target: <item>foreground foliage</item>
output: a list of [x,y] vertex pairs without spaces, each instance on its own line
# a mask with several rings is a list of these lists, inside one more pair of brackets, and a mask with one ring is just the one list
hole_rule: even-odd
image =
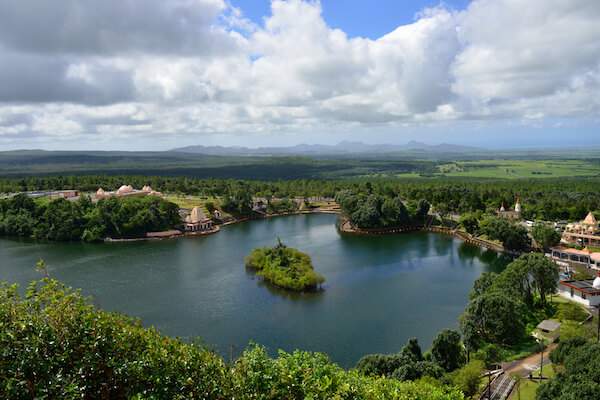
[[281,352],[278,359],[271,359],[264,348],[252,345],[233,365],[227,364],[210,350],[195,343],[187,344],[178,339],[166,337],[152,329],[144,329],[140,322],[116,313],[107,313],[96,309],[78,293],[48,277],[32,283],[24,299],[18,294],[16,285],[3,284],[0,290],[0,398],[20,399],[41,398],[77,399],[82,398],[117,399],[135,398],[156,399],[421,399],[453,400],[464,399],[458,388],[437,386],[423,382],[402,382],[366,376],[355,370],[345,371],[321,354],[296,351],[292,354]]
[[323,276],[314,272],[310,257],[306,254],[292,248],[289,248],[277,238],[277,245],[272,248],[265,246],[255,249],[245,259],[245,265],[256,270],[256,275],[283,288],[295,291],[301,291],[315,289],[326,280]]
[[559,365],[559,372],[556,377],[541,385],[536,392],[536,400],[565,400],[569,399],[588,400],[596,400],[600,391],[600,343],[590,342],[584,338],[576,336],[570,339],[562,340],[556,348],[550,352],[549,356],[552,362]]
[[[558,267],[555,262],[537,253],[529,253],[521,256],[507,266],[505,270],[499,274],[485,272],[474,283],[474,289],[469,295],[470,301],[466,308],[466,312],[461,316],[461,330],[464,336],[464,342],[471,349],[477,349],[488,343],[506,346],[515,344],[527,338],[531,340],[528,332],[544,319],[556,312],[546,301],[547,295],[557,291],[558,273]],[[540,300],[536,303],[537,295]]]

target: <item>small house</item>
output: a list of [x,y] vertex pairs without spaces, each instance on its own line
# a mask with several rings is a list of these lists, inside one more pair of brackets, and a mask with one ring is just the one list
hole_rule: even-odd
[[553,342],[557,341],[560,334],[560,329],[561,323],[556,321],[547,320],[543,320],[540,324],[537,325],[537,337],[552,341]]

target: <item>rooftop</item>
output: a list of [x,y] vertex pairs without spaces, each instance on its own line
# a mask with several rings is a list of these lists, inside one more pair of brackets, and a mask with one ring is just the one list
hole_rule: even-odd
[[539,329],[543,329],[549,331],[554,331],[560,327],[561,323],[557,321],[545,320],[544,320],[536,326]]
[[577,290],[589,294],[595,294],[600,295],[600,290],[593,287],[594,279],[584,279],[580,280],[573,280],[561,281],[558,283],[567,286]]
[[597,221],[594,216],[591,212],[589,212],[585,219],[581,222],[584,224],[595,225],[597,224]]

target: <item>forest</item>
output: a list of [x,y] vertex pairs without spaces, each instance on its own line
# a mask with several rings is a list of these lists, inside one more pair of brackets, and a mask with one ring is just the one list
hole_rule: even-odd
[[596,212],[600,209],[600,178],[525,179],[519,180],[469,179],[448,178],[443,180],[411,179],[395,180],[382,179],[362,180],[331,180],[309,179],[267,181],[263,180],[251,180],[130,175],[58,175],[44,177],[0,178],[0,193],[41,190],[66,189],[77,189],[81,191],[94,192],[100,187],[106,190],[115,190],[126,182],[138,188],[147,185],[164,193],[177,193],[212,197],[247,196],[286,198],[306,198],[312,196],[332,198],[341,190],[348,189],[359,195],[369,196],[373,194],[393,198],[398,197],[406,201],[425,199],[434,209],[444,214],[462,214],[479,211],[491,214],[503,204],[511,209],[519,198],[523,208],[521,215],[525,220],[576,221],[583,219],[589,211]]
[[138,196],[125,198],[111,197],[93,203],[89,196],[84,195],[74,202],[61,198],[48,202],[35,201],[24,194],[20,194],[11,198],[0,200],[0,235],[17,236],[58,241],[73,241],[82,240],[90,242],[101,241],[108,237],[121,238],[142,236],[148,232],[163,230],[180,221],[177,205],[153,196]]

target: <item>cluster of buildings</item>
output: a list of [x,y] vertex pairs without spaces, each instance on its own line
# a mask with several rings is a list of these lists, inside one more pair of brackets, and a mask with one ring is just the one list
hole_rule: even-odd
[[566,225],[565,230],[562,237],[562,241],[569,244],[584,246],[582,250],[564,246],[556,246],[551,248],[551,253],[546,255],[563,265],[566,266],[568,271],[573,266],[578,265],[599,270],[597,277],[592,279],[581,279],[575,280],[569,279],[570,275],[566,274],[562,274],[563,280],[560,281],[558,286],[559,294],[583,305],[595,307],[600,305],[600,252],[591,250],[588,248],[600,248],[600,233],[599,224],[594,215],[590,212],[583,221]]
[[155,191],[149,186],[145,186],[140,190],[136,190],[130,185],[122,185],[118,190],[114,191],[106,191],[101,188],[98,189],[95,195],[96,199],[106,198],[114,196],[123,197],[135,196],[140,195],[149,195],[163,197],[163,194],[157,191]]
[[[581,222],[566,224],[561,241],[566,245],[552,247],[550,253],[546,254],[549,258],[553,259],[570,271],[572,267],[578,265],[598,270],[598,277],[590,279],[580,279],[576,280],[570,279],[569,273],[561,274],[562,278],[558,286],[559,294],[574,301],[586,306],[600,306],[600,252],[589,249],[600,249],[600,225],[591,212]],[[513,210],[506,210],[503,203],[496,212],[498,216],[512,219],[519,220],[522,208],[518,198]],[[538,326],[538,330],[547,334],[553,334],[558,327]],[[584,247],[581,249],[567,247],[569,244]],[[521,223],[529,226],[529,224]]]
[[600,252],[589,250],[600,248],[600,226],[594,215],[590,212],[583,221],[566,225],[565,230],[562,235],[562,242],[583,247],[583,249],[579,249],[563,246],[556,246],[551,248],[551,253],[547,255],[556,261],[568,264],[582,265],[595,268],[600,268]]

